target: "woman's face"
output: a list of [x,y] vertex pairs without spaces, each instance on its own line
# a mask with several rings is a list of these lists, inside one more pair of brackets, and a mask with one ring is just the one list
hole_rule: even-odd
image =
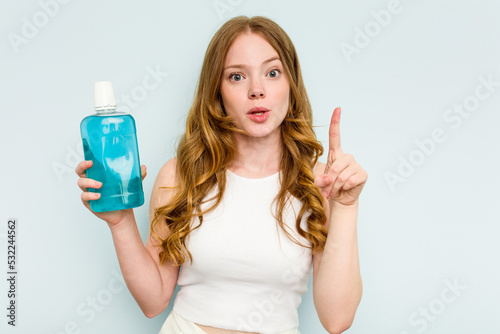
[[286,116],[288,108],[290,87],[281,61],[275,49],[260,35],[253,33],[242,33],[234,41],[227,53],[221,80],[221,94],[226,114],[234,116],[236,128],[246,130],[252,137],[280,136],[280,126]]

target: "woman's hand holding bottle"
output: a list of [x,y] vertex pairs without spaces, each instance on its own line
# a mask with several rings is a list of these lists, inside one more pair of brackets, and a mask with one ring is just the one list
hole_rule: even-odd
[[[107,222],[110,228],[119,224],[127,216],[133,213],[133,209],[129,209],[103,212],[95,212],[91,210],[89,200],[96,200],[100,198],[100,194],[88,191],[89,188],[98,189],[102,187],[102,183],[87,177],[86,170],[92,166],[93,162],[89,160],[79,162],[75,170],[75,171],[79,178],[77,182],[78,185],[83,192],[81,196],[81,200],[86,208],[99,218]],[[141,164],[141,178],[143,181],[147,174],[146,166]]]

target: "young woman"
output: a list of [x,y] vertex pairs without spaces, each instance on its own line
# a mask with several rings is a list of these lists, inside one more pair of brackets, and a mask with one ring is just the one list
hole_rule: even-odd
[[[334,110],[330,126],[327,166],[317,161],[324,151],[313,130],[311,109],[306,93],[296,52],[287,34],[274,21],[261,17],[236,17],[225,23],[215,34],[207,49],[195,97],[187,119],[186,130],[178,147],[176,156],[162,166],[155,181],[150,202],[150,231],[147,241],[143,246],[132,209],[94,214],[107,222],[110,227],[121,269],[129,290],[146,316],[155,317],[168,307],[177,283],[181,288],[160,333],[204,333],[217,334],[240,333],[298,334],[298,308],[312,270],[314,304],[321,323],[329,333],[341,333],[351,325],[362,294],[356,229],[359,197],[368,175],[351,155],[342,152],[339,133],[340,107]],[[88,192],[88,188],[99,188],[97,181],[86,178],[86,169],[92,166],[91,161],[83,161],[76,167],[84,205],[90,210],[89,201],[97,199],[100,194]],[[146,167],[141,166],[144,179]]]

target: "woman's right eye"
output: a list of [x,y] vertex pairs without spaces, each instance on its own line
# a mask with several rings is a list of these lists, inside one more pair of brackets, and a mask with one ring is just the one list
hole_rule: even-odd
[[229,78],[234,81],[240,81],[244,78],[243,77],[241,74],[237,73],[233,73],[229,75]]

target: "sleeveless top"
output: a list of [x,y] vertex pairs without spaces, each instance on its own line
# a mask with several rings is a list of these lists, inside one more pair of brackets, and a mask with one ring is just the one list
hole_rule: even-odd
[[[186,244],[193,257],[192,263],[187,259],[181,268],[177,283],[180,287],[174,302],[173,310],[186,319],[199,324],[218,328],[267,334],[275,333],[298,327],[298,316],[297,309],[301,301],[301,295],[308,291],[307,284],[312,272],[312,256],[309,248],[299,246],[289,239],[272,215],[276,207],[276,203],[270,206],[280,189],[279,176],[281,172],[259,179],[245,178],[227,170],[226,177],[226,188],[222,201],[216,209],[204,215],[202,225],[187,236]],[[303,203],[296,198],[291,196],[292,200],[285,208],[283,219],[284,223],[291,228],[286,230],[301,244],[311,246],[310,242],[298,234],[295,227],[296,217]],[[308,232],[306,221],[309,212],[305,212],[301,222],[301,228]],[[203,211],[208,208],[216,201],[214,199],[200,205]],[[206,201],[214,196],[218,190],[217,186],[207,194]],[[191,220],[192,227],[199,226],[199,219]]]

